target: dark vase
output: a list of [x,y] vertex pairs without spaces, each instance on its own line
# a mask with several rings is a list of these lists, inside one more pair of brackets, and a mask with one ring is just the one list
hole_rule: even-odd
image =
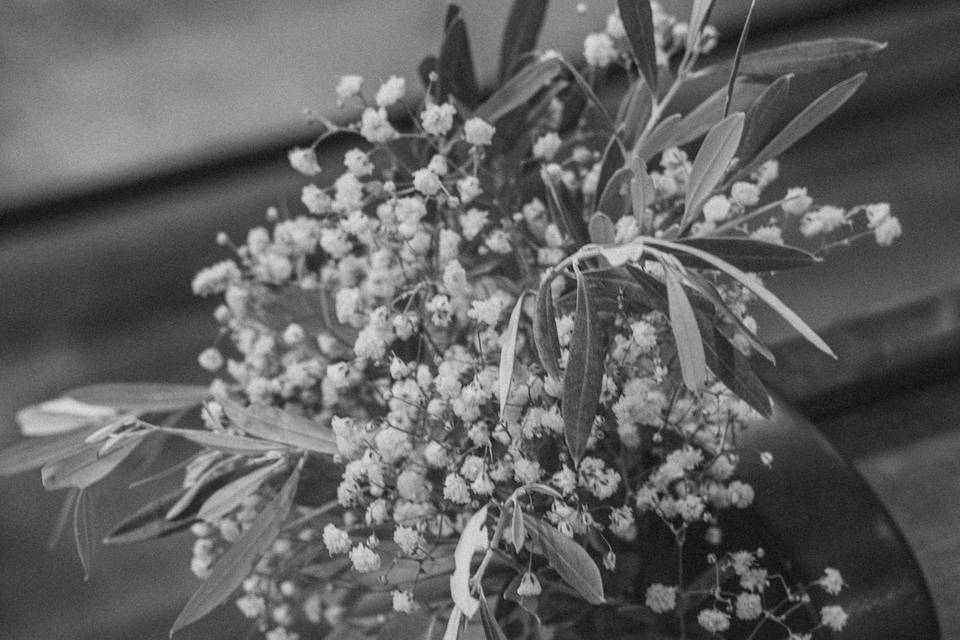
[[[769,470],[759,465],[741,465],[741,475],[756,488],[755,508],[750,515],[776,546],[775,552],[789,565],[789,573],[798,582],[814,581],[827,566],[838,568],[849,586],[829,602],[843,606],[849,614],[848,625],[835,637],[845,640],[934,640],[941,637],[934,604],[919,566],[901,531],[866,482],[808,421],[778,402],[773,421],[748,429],[743,438],[743,446],[773,453],[773,468]],[[812,609],[821,606],[814,600]]]

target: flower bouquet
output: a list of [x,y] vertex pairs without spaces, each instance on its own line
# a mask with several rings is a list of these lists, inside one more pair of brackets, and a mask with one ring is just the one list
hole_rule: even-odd
[[[451,4],[439,53],[421,62],[422,102],[405,101],[406,80],[391,76],[373,92],[359,76],[344,76],[336,88],[340,106],[358,107],[359,121],[316,119],[323,132],[311,146],[290,151],[290,164],[309,179],[295,212],[267,211],[268,226],[252,228],[242,244],[218,238],[233,255],[196,275],[194,293],[220,297],[217,344],[199,355],[200,365],[218,375],[209,387],[130,384],[86,386],[19,413],[25,434],[44,434],[0,453],[3,474],[40,468],[47,489],[70,488],[78,510],[88,490],[148,438],[179,437],[196,443],[180,489],[143,507],[113,529],[106,542],[141,541],[189,529],[196,538],[190,567],[203,582],[172,627],[175,633],[231,599],[269,640],[384,637],[589,638],[814,637],[822,628],[843,629],[848,615],[829,600],[845,586],[835,568],[804,584],[782,571],[762,548],[742,548],[725,535],[725,514],[750,507],[755,490],[737,476],[739,464],[776,465],[770,454],[744,446],[740,434],[772,414],[771,400],[751,366],[751,357],[774,359],[757,335],[753,306],[766,305],[828,356],[831,348],[765,286],[762,276],[817,263],[829,251],[866,237],[888,246],[902,230],[885,203],[845,208],[819,203],[802,187],[768,192],[777,180],[779,156],[845,103],[865,79],[862,73],[837,84],[796,114],[786,100],[792,83],[805,74],[848,67],[880,51],[884,45],[858,39],[827,39],[745,54],[752,5],[732,61],[701,64],[718,39],[708,20],[712,2],[696,0],[686,23],[666,14],[655,1],[621,0],[603,30],[584,39],[582,66],[536,46],[547,1],[516,0],[509,15],[496,83],[487,91],[476,80],[463,14]],[[686,114],[674,107],[678,93],[694,79],[714,92]],[[180,425],[185,413],[199,405],[202,427]],[[320,167],[335,152],[340,169]]]

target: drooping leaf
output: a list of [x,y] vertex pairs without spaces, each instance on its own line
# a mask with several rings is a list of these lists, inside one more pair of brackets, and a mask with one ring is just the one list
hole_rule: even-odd
[[[172,519],[166,517],[168,512],[173,506],[185,493],[185,489],[180,489],[149,503],[123,519],[103,540],[103,544],[116,544],[138,542],[165,536],[182,530],[190,526],[196,519],[196,508],[183,510],[178,518]],[[194,506],[208,495],[212,489],[195,497]]]
[[[726,87],[717,90],[699,105],[682,118],[675,131],[673,145],[682,146],[694,141],[705,135],[709,130],[723,119],[723,112]],[[765,89],[766,85],[762,83],[744,81],[741,77],[735,84],[733,102],[731,108],[731,112],[745,111]]]
[[[751,367],[749,362],[717,328],[710,315],[695,304],[695,314],[700,331],[707,367],[735,394],[764,416],[768,417],[772,416],[772,405],[765,388]],[[667,308],[667,292],[664,284],[637,268],[627,267],[626,272],[640,290],[630,286],[628,281],[620,283],[628,297],[632,296],[643,295],[645,301],[656,309],[665,312]],[[609,277],[609,274],[596,274],[596,277]]]
[[703,205],[724,176],[738,148],[744,125],[744,113],[735,113],[724,119],[712,128],[706,137],[693,163],[689,178],[683,217],[680,225],[681,231],[690,225],[699,214]]
[[688,271],[686,276],[691,287],[710,301],[713,305],[718,314],[734,325],[755,350],[773,364],[777,364],[774,355],[757,337],[738,315],[731,310],[714,285],[697,272]]
[[171,635],[202,618],[225,601],[251,572],[256,561],[275,541],[291,508],[300,476],[301,466],[298,464],[277,494],[256,517],[244,533],[221,557],[214,566],[211,574],[194,594],[173,624]]
[[41,468],[46,465],[69,457],[79,452],[84,448],[86,438],[99,428],[98,424],[55,436],[29,438],[7,448],[0,450],[0,477],[9,476]]
[[564,379],[562,406],[566,444],[576,464],[583,456],[591,433],[599,402],[604,368],[604,342],[603,331],[593,305],[589,288],[582,274],[577,275],[577,303],[570,346],[570,355]]
[[567,204],[570,198],[564,197],[567,191],[563,183],[554,179],[544,167],[541,171],[541,177],[546,188],[546,196],[548,208],[554,221],[562,232],[573,238],[578,245],[586,244],[589,240],[587,227],[581,215]]
[[756,6],[756,0],[752,0],[746,17],[743,24],[737,48],[734,56],[727,86],[727,92],[724,104],[723,117],[725,118],[729,115],[732,102],[735,84],[740,68],[743,55],[750,27]]
[[514,0],[504,30],[501,42],[499,69],[500,84],[504,83],[511,75],[522,55],[535,49],[539,38],[549,0]]
[[518,297],[516,302],[503,337],[499,366],[499,377],[500,421],[504,420],[515,367],[516,355],[520,318],[522,314],[523,306],[526,296],[525,292]]
[[588,225],[588,230],[590,241],[596,244],[610,244],[614,242],[615,236],[615,228],[612,219],[602,211],[598,211],[591,216]]
[[307,418],[290,413],[281,409],[265,405],[252,405],[245,407],[227,397],[218,397],[217,400],[232,423],[251,436],[305,450],[323,454],[336,455],[338,451],[335,438],[330,428]]
[[[605,193],[605,188],[614,174],[624,166],[625,159],[619,143],[615,136],[611,136],[604,151],[601,163],[601,168],[598,177],[596,194],[600,196]],[[599,198],[598,202],[603,199]],[[601,206],[599,210],[603,210]]]
[[479,605],[478,600],[471,595],[469,582],[471,575],[471,564],[473,556],[479,547],[487,544],[487,537],[484,531],[488,508],[484,506],[471,516],[461,534],[454,555],[455,567],[454,572],[450,579],[450,594],[457,608],[469,618],[475,614]]
[[525,104],[545,86],[554,80],[564,67],[560,59],[552,58],[537,62],[526,67],[515,75],[476,109],[474,115],[492,124],[508,113],[521,105]]
[[66,396],[61,397],[26,407],[18,411],[16,418],[21,434],[32,437],[47,437],[94,425],[104,425],[119,418],[117,410],[111,407],[88,404]]
[[[679,240],[679,244],[696,248],[715,256],[745,271],[755,273],[808,267],[819,263],[820,259],[804,250],[787,245],[779,245],[749,238],[729,237],[698,237]],[[716,269],[716,266],[684,252],[673,252],[684,265],[700,269]]]
[[667,289],[670,322],[684,383],[693,392],[703,391],[706,379],[706,360],[702,341],[693,308],[684,289],[679,275],[669,263],[663,262],[665,281]]
[[508,640],[500,627],[489,608],[486,598],[481,598],[479,602],[480,606],[481,623],[486,640]]
[[95,443],[87,444],[71,456],[48,463],[42,469],[42,479],[44,487],[48,490],[55,490],[70,487],[84,489],[94,484],[112,472],[137,446],[142,440],[145,434],[139,434],[127,436],[107,452],[102,453],[103,443]]
[[694,0],[691,11],[691,16],[689,22],[687,41],[686,45],[688,50],[694,49],[698,42],[702,31],[706,24],[710,14],[713,4],[713,0]]
[[623,144],[629,147],[635,143],[639,134],[644,130],[652,113],[653,105],[653,98],[651,90],[647,83],[641,79],[636,79],[626,93],[621,104],[621,108],[618,112],[616,121],[622,129]]
[[523,512],[519,504],[514,500],[510,508],[510,540],[518,554],[525,547],[526,531],[523,515]]
[[634,150],[634,156],[639,158],[645,162],[650,160],[653,156],[667,148],[676,144],[677,135],[682,117],[679,113],[663,119],[646,137],[639,141]]
[[776,133],[775,127],[781,123],[785,116],[792,75],[784,75],[773,82],[754,102],[746,112],[744,130],[737,156],[743,165],[749,163],[756,155],[773,137]]
[[836,85],[820,96],[791,121],[751,160],[737,170],[731,180],[741,176],[748,175],[768,160],[776,158],[805,136],[848,101],[866,78],[866,73],[860,73]]
[[255,493],[265,482],[278,473],[285,464],[283,460],[277,460],[276,462],[258,467],[251,472],[234,480],[212,493],[203,503],[198,513],[198,517],[209,522],[213,522],[226,515],[242,504],[244,500]]
[[480,102],[480,92],[476,77],[466,24],[462,16],[457,15],[448,24],[437,62],[437,69],[439,77],[441,99],[446,99],[447,95],[452,95],[472,110]]
[[590,604],[602,604],[605,600],[600,572],[596,564],[584,548],[572,539],[565,536],[549,523],[528,514],[524,514],[525,527],[530,538],[529,547],[531,551],[545,557],[548,563],[571,588],[575,589]]
[[77,499],[74,505],[73,520],[73,529],[76,549],[84,574],[84,579],[89,580],[93,547],[93,539],[91,523],[91,512],[90,498],[84,488],[79,488]]
[[562,379],[562,373],[559,366],[561,351],[558,335],[551,283],[552,278],[545,278],[538,289],[536,296],[536,311],[533,326],[534,342],[540,361],[548,375],[552,376],[558,381]]
[[630,198],[629,183],[633,175],[629,168],[623,167],[616,171],[606,183],[597,205],[597,210],[604,213],[613,220],[618,220],[626,214],[629,209]]
[[640,72],[653,93],[656,93],[657,83],[657,68],[655,34],[651,4],[645,0],[618,0],[619,13]]
[[152,413],[167,413],[187,409],[200,404],[209,394],[209,389],[204,386],[161,383],[107,383],[74,388],[68,391],[64,395],[87,404],[110,407],[122,412],[130,412],[139,414]]
[[273,441],[258,440],[241,436],[199,429],[159,428],[161,432],[181,437],[206,447],[212,448],[227,453],[247,454],[256,453],[265,453],[269,451],[276,451],[286,447]]
[[705,251],[689,245],[657,239],[647,239],[648,244],[667,249],[671,249],[684,252],[699,258],[732,277],[774,310],[808,341],[826,354],[836,359],[836,355],[830,348],[801,318],[754,278],[731,264]]
[[827,38],[818,40],[792,43],[778,47],[748,54],[743,57],[741,65],[741,72],[746,75],[771,78],[791,73],[806,74],[841,69],[851,64],[865,60],[884,50],[888,44],[857,38]]
[[639,230],[643,235],[652,225],[652,217],[648,212],[648,207],[652,206],[655,198],[655,189],[652,179],[646,171],[646,164],[640,157],[635,155],[632,160],[631,171],[630,194],[632,210]]

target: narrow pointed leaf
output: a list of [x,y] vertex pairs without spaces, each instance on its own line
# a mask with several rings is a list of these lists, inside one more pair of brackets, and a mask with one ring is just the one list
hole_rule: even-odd
[[480,598],[480,609],[481,623],[486,640],[508,640],[500,627],[489,608],[486,598]]
[[143,434],[124,437],[122,441],[105,454],[101,454],[103,443],[86,444],[80,451],[66,458],[49,463],[42,470],[42,479],[44,487],[48,490],[55,490],[70,487],[84,489],[94,484],[112,472],[126,457],[130,455],[143,439]]
[[[677,243],[697,248],[721,259],[747,272],[755,273],[807,267],[820,263],[820,259],[804,250],[787,245],[779,245],[749,238],[700,237],[683,239]],[[673,252],[683,264],[700,269],[716,269],[716,266],[683,252]]]
[[228,598],[251,572],[255,563],[276,539],[291,508],[300,477],[301,466],[298,465],[277,494],[257,516],[246,531],[221,557],[214,566],[211,574],[194,594],[176,620],[171,630],[171,635],[204,617]]
[[629,168],[624,167],[617,170],[608,180],[597,204],[597,210],[606,214],[611,220],[618,220],[629,211],[630,197],[629,183],[633,175]]
[[592,302],[590,290],[582,274],[577,275],[577,303],[570,346],[570,355],[564,381],[562,404],[566,442],[571,455],[576,463],[583,457],[591,433],[599,402],[604,368],[604,346],[601,326]]
[[[601,167],[597,183],[597,195],[601,196],[605,193],[605,188],[614,174],[624,166],[625,159],[620,145],[615,137],[612,135],[605,149],[601,162]],[[599,210],[604,210],[600,206]],[[609,216],[611,212],[606,212]]]
[[541,171],[541,177],[546,188],[546,196],[548,208],[554,221],[563,233],[567,234],[579,245],[586,244],[589,240],[587,227],[582,217],[578,211],[574,211],[568,204],[567,191],[565,186],[560,182],[554,180],[544,167]]
[[252,405],[245,407],[227,397],[221,397],[216,400],[221,404],[227,417],[241,430],[254,437],[318,453],[335,455],[339,452],[331,429],[305,417],[296,415],[277,408],[264,405]]
[[647,239],[648,244],[668,249],[672,249],[688,253],[699,258],[731,276],[743,285],[782,317],[799,333],[812,344],[828,355],[836,359],[836,355],[830,348],[801,318],[765,287],[758,283],[756,279],[729,263],[707,252],[689,245],[656,239]]
[[707,135],[694,161],[688,182],[684,214],[680,225],[682,230],[689,226],[698,216],[703,205],[720,182],[729,167],[739,145],[744,123],[744,113],[735,113],[726,118],[713,127]]
[[80,487],[78,496],[74,504],[73,521],[73,530],[76,548],[83,571],[85,580],[89,579],[93,546],[90,520],[91,516],[91,508],[89,495]]
[[784,121],[792,76],[786,74],[774,81],[754,102],[746,112],[744,130],[737,156],[743,164],[750,163],[756,155],[776,134],[776,127]]
[[551,567],[558,572],[565,582],[591,604],[600,604],[605,601],[601,576],[596,563],[582,546],[570,538],[565,536],[549,523],[528,514],[524,514],[525,527],[530,538],[529,546],[532,552],[544,556]]
[[655,35],[651,4],[645,0],[618,0],[619,13],[625,29],[627,37],[640,71],[649,87],[655,92],[657,85],[657,69]]
[[650,160],[653,156],[667,148],[676,144],[678,131],[682,117],[678,112],[661,121],[646,137],[639,141],[634,150],[634,155],[645,162]]
[[470,594],[469,580],[471,576],[471,565],[472,559],[479,546],[487,543],[487,537],[484,531],[488,508],[484,506],[472,515],[463,530],[454,553],[455,570],[450,579],[450,594],[457,608],[468,617],[472,617],[476,612],[480,602]]
[[242,504],[245,499],[256,492],[265,482],[276,474],[284,465],[284,460],[279,460],[274,463],[259,467],[251,472],[236,479],[217,490],[205,500],[198,513],[198,517],[209,522],[213,522],[226,515]]
[[536,296],[536,311],[533,325],[534,341],[540,361],[548,375],[552,376],[558,381],[562,379],[562,373],[559,366],[561,351],[556,324],[556,319],[551,286],[552,278],[545,278],[538,289]]
[[103,540],[103,544],[116,544],[138,542],[165,536],[182,530],[190,526],[196,519],[196,503],[206,497],[211,490],[196,496],[194,501],[194,508],[182,510],[181,514],[176,519],[170,519],[166,517],[171,508],[179,501],[184,494],[186,490],[180,489],[149,503],[123,519]]
[[788,73],[805,74],[841,69],[851,64],[865,60],[886,49],[887,44],[858,38],[827,38],[813,41],[798,42],[745,55],[741,63],[741,73],[757,77],[777,77]]
[[536,48],[549,0],[514,0],[503,33],[501,44],[499,67],[499,76],[501,85],[507,80],[515,68],[522,55]]
[[683,380],[688,389],[695,392],[703,391],[706,379],[706,362],[703,345],[695,315],[679,276],[669,264],[663,263],[667,291],[670,322],[674,337]]
[[[723,105],[726,94],[726,88],[720,88],[685,116],[678,125],[674,133],[674,145],[681,146],[694,141],[705,135],[710,129],[723,119]],[[731,107],[731,112],[745,111],[766,88],[766,84],[754,82],[748,82],[740,78],[735,84],[733,103]]]
[[[767,391],[753,370],[749,362],[716,327],[710,315],[695,305],[695,314],[701,335],[707,366],[732,392],[764,416],[768,417],[772,416],[772,405]],[[635,287],[629,287],[629,281],[619,283],[628,298],[642,296],[644,301],[663,312],[667,311],[667,292],[664,284],[637,268],[628,267],[626,271],[631,280],[635,283]],[[610,277],[610,273],[596,274],[596,277]]]
[[600,210],[592,215],[588,223],[588,228],[589,238],[592,243],[599,244],[610,244],[614,242],[615,236],[615,228],[612,219]]
[[746,17],[744,22],[732,65],[727,86],[727,92],[724,104],[723,117],[727,117],[730,112],[736,79],[739,71],[750,27],[756,6],[756,0],[752,0]]
[[504,420],[514,372],[520,319],[522,314],[523,304],[526,297],[526,291],[517,299],[502,340],[499,367],[499,377],[500,421]]
[[708,20],[713,4],[713,0],[694,0],[692,7],[688,30],[687,43],[687,49],[689,50],[694,48],[698,42],[701,33]]
[[64,395],[87,404],[110,407],[122,412],[147,413],[166,413],[190,408],[200,404],[209,394],[209,389],[205,386],[159,383],[111,383],[78,387],[67,391]]
[[623,144],[628,146],[633,145],[639,134],[645,128],[652,113],[653,101],[651,89],[643,79],[637,79],[625,95],[622,104],[622,114],[618,112],[617,123],[623,129]]
[[228,453],[245,454],[262,453],[284,449],[285,446],[274,442],[249,438],[230,434],[197,429],[165,428],[157,428],[162,432],[181,437],[206,447],[219,450]]
[[511,507],[510,512],[511,521],[510,522],[511,541],[517,553],[523,550],[525,544],[526,534],[526,529],[522,509],[518,503],[514,501]]
[[80,452],[85,446],[85,439],[100,427],[96,425],[87,427],[61,435],[54,436],[29,438],[4,449],[0,450],[0,477],[9,476],[37,469],[53,462],[67,458]]
[[866,73],[860,73],[836,85],[820,96],[791,121],[751,160],[736,171],[732,179],[750,174],[768,160],[776,158],[804,137],[847,102],[858,89],[866,77]]
[[472,110],[480,101],[480,94],[465,22],[462,16],[458,15],[449,22],[437,61],[437,69],[439,76],[441,99],[444,99],[451,94]]
[[477,108],[474,115],[492,124],[508,113],[526,103],[546,85],[554,80],[564,67],[559,59],[554,58],[537,62],[526,67],[519,72]]

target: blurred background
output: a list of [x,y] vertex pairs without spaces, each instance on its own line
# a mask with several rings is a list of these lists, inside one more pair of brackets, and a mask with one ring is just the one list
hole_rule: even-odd
[[[213,240],[221,229],[240,239],[271,205],[296,207],[303,180],[287,167],[285,149],[315,135],[302,110],[337,116],[332,88],[340,74],[360,73],[372,81],[401,73],[416,87],[415,64],[437,48],[444,7],[438,0],[168,0],[6,0],[0,4],[0,403],[0,447],[18,441],[14,412],[74,385],[116,380],[207,381],[195,357],[215,336],[211,302],[192,298],[188,283],[198,268],[226,256]],[[960,5],[954,0],[928,0],[920,11],[911,0],[760,0],[748,51],[790,40],[852,35],[890,43],[886,52],[866,67],[872,76],[854,99],[782,160],[779,187],[809,185],[817,200],[845,205],[888,199],[906,231],[889,250],[865,245],[796,276],[777,277],[771,287],[824,334],[840,355],[839,364],[818,357],[776,324],[766,336],[777,344],[782,367],[766,374],[772,386],[806,413],[859,468],[906,531],[940,603],[946,638],[960,633],[960,541],[960,294]],[[196,583],[188,569],[190,535],[147,546],[97,549],[90,581],[85,583],[69,537],[51,552],[45,547],[63,496],[46,494],[36,473],[0,482],[0,637],[14,639],[161,638]],[[571,0],[553,0],[541,45],[577,54],[583,34],[600,28],[613,2],[590,1],[583,16]],[[508,0],[463,0],[480,77],[492,78]],[[95,539],[158,487],[121,491],[130,478],[108,481],[96,499]],[[732,53],[749,0],[721,0],[711,20],[721,31],[720,57]],[[827,74],[796,82],[798,103],[841,79]],[[209,637],[237,622],[229,607],[194,637]],[[666,7],[685,17],[690,2],[663,0]]]

